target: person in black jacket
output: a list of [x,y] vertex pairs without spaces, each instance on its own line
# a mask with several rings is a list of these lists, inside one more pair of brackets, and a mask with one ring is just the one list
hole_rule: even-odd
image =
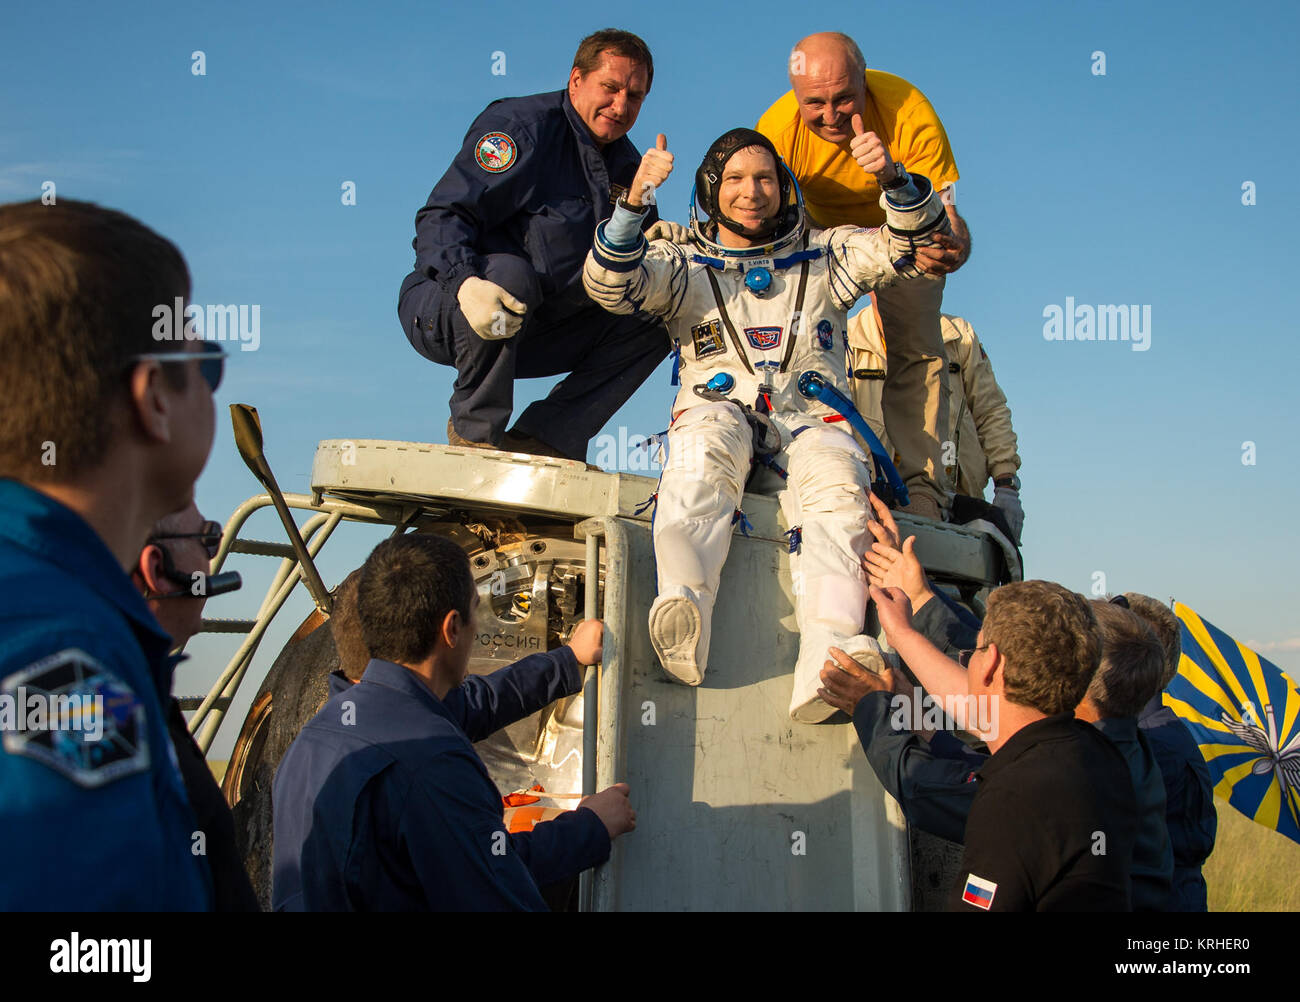
[[[643,40],[630,33],[608,28],[581,41],[565,90],[492,102],[472,124],[458,154],[416,217],[415,266],[401,286],[398,311],[406,337],[422,356],[457,369],[447,433],[451,444],[584,459],[589,441],[667,355],[670,345],[660,320],[643,315],[612,317],[589,300],[581,284],[581,268],[598,222],[608,218],[636,172],[642,158],[627,137],[653,80],[653,59]],[[509,431],[514,379],[555,375],[569,373],[545,398],[527,407]],[[658,218],[652,209],[644,224],[650,228]]]
[[[956,712],[958,726],[975,729],[993,754],[974,773],[975,790],[964,830],[963,877],[952,892],[952,910],[1130,910],[1132,902],[1130,884],[1137,827],[1137,804],[1125,759],[1109,739],[1074,715],[1100,663],[1102,645],[1095,615],[1084,598],[1048,581],[1030,581],[1007,584],[990,594],[987,614],[973,649],[963,652],[959,663],[949,660],[912,627],[909,602],[902,588],[870,589],[888,640],[929,691],[940,695]],[[964,688],[967,703],[952,698]]]
[[[221,540],[221,529],[216,523],[205,521],[194,504],[157,522],[133,569],[133,580],[147,600],[152,613],[173,641],[173,650],[184,646],[201,628],[206,591],[193,588],[194,576],[205,574]],[[201,833],[204,857],[211,871],[215,911],[260,911],[259,906],[237,846],[231,812],[203,754],[191,734],[177,698],[172,697],[167,710],[167,725],[187,793]],[[179,664],[183,655],[173,658]]]
[[1190,731],[1173,710],[1163,705],[1162,693],[1177,672],[1181,656],[1180,627],[1171,609],[1152,597],[1135,593],[1124,593],[1130,609],[1149,625],[1164,649],[1165,659],[1160,691],[1156,692],[1138,714],[1138,725],[1149,744],[1161,772],[1166,794],[1166,822],[1173,850],[1174,870],[1170,911],[1207,911],[1207,889],[1201,868],[1213,850],[1217,832],[1217,815],[1208,768]]
[[[1007,624],[972,631],[971,615],[931,590],[909,541],[899,550],[896,524],[883,505],[876,504],[875,546],[865,559],[874,585],[889,580],[903,587],[872,589],[889,640],[938,694],[957,723],[986,739],[994,757],[970,750],[948,730],[941,711],[922,714],[920,696],[899,671],[867,672],[837,649],[822,674],[822,698],[852,715],[867,757],[885,788],[900,802],[909,821],[938,836],[967,844],[968,873],[953,905],[994,909],[1128,909],[1132,903],[1130,876],[1137,829],[1137,804],[1127,766],[1113,744],[1070,718],[1095,674],[1091,645],[1101,645],[1095,616],[1082,598],[1046,582],[1019,583],[994,592],[989,605],[1008,600]],[[1013,695],[1006,690],[1007,660],[998,645],[1028,652],[1011,666]],[[953,660],[944,654],[953,641],[971,644]],[[1023,829],[1006,830],[1008,812]],[[936,729],[928,740],[915,732],[925,727]],[[1093,823],[1091,846],[1080,832]],[[909,594],[919,607],[912,621]],[[1054,673],[1039,665],[1067,665]],[[1062,773],[1050,776],[1054,758]],[[975,809],[983,793],[984,810]],[[1032,829],[1042,838],[1024,837]]]

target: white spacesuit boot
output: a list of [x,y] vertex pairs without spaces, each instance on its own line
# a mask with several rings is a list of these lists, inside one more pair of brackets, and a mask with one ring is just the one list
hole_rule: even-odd
[[874,539],[867,530],[869,481],[865,457],[847,433],[829,427],[813,427],[797,435],[789,449],[789,482],[780,499],[790,524],[799,527],[797,549],[790,557],[800,638],[799,654],[795,667],[790,712],[792,719],[810,723],[822,722],[836,711],[816,695],[822,684],[819,676],[832,645],[844,650],[875,672],[884,667],[876,641],[862,635],[869,589],[859,560]]
[[752,434],[740,410],[729,403],[711,402],[689,408],[678,417],[668,432],[668,457],[659,486],[653,531],[659,593],[648,615],[650,639],[666,673],[687,685],[699,685],[708,662],[712,615],[722,568],[731,544],[733,518],[741,502],[752,451]]

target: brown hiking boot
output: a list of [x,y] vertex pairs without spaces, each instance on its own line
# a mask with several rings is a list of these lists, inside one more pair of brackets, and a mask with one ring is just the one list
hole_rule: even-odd
[[[518,452],[541,457],[565,459],[574,462],[571,457],[566,456],[551,446],[531,436],[512,429],[506,432],[500,448],[504,451]],[[593,472],[604,472],[600,467],[589,463],[585,463],[587,470]]]
[[502,440],[501,450],[551,458],[570,459],[564,455],[554,448],[543,442],[531,436],[512,429],[506,432]]
[[490,443],[479,442],[468,440],[457,433],[454,427],[453,419],[449,418],[447,426],[448,444],[452,446],[467,448],[485,449],[492,450],[498,449],[498,447]]

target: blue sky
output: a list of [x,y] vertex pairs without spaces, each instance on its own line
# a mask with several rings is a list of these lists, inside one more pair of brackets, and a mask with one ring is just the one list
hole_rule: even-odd
[[[955,3],[908,6],[823,2],[809,19],[795,5],[756,0],[739,8],[668,2],[619,8],[593,4],[479,3],[453,11],[427,4],[49,4],[25,21],[9,17],[0,48],[0,201],[35,199],[48,179],[60,194],[127,210],[176,242],[189,259],[197,302],[259,304],[261,347],[233,358],[218,398],[220,431],[197,495],[205,513],[221,520],[259,487],[237,457],[224,410],[234,400],[259,407],[270,460],[285,491],[306,491],[316,441],[338,437],[443,441],[452,373],[415,355],[396,321],[396,293],[412,262],[413,219],[476,115],[492,99],[561,88],[579,38],[610,23],[641,33],[656,56],[656,81],[630,136],[643,149],[662,131],[683,165],[659,195],[664,214],[684,220],[691,170],[713,137],[754,120],[788,87],[783,70],[790,44],[811,30],[842,29],[857,38],[871,66],[908,78],[927,94],[946,125],[962,175],[957,200],[975,236],[972,261],[948,282],[944,309],[968,317],[986,344],[1012,408],[1023,462],[1027,571],[1086,592],[1101,571],[1109,588],[1176,598],[1295,674],[1300,667],[1300,623],[1294,613],[1300,483],[1293,425],[1297,347],[1291,310],[1296,222],[1296,8],[1268,2],[1227,12],[1219,5]],[[1044,309],[1075,303],[1151,306],[1151,349],[1138,353],[1125,343],[1045,341]],[[616,416],[607,431],[658,432],[671,394],[665,367]],[[362,559],[379,534],[356,528],[326,551],[322,571],[331,585]],[[198,693],[232,649],[228,640],[196,643],[177,690]],[[300,592],[263,648],[259,672],[310,606]],[[261,589],[213,605],[211,615],[252,615]],[[520,383],[517,408],[547,392],[552,380]],[[263,539],[280,532],[268,515],[252,522]],[[356,206],[341,205],[342,182],[356,182]],[[191,74],[193,51],[204,52],[206,76]],[[1244,182],[1255,182],[1256,205],[1242,205]],[[492,75],[493,53],[505,53],[506,74]],[[1092,73],[1096,51],[1105,53],[1105,76]],[[1246,442],[1254,443],[1255,465],[1242,464]]]

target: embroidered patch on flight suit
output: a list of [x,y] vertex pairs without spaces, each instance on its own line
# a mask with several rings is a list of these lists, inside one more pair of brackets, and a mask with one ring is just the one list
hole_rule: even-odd
[[767,326],[763,327],[750,327],[744,328],[744,332],[751,346],[760,350],[768,350],[779,346],[783,330],[782,326]]
[[954,362],[950,362],[948,368],[948,372],[954,374],[961,372],[959,364]]
[[517,145],[507,134],[500,132],[493,132],[487,134],[479,140],[475,153],[476,160],[483,169],[492,173],[499,173],[508,169],[517,159]]
[[816,334],[818,347],[822,350],[828,351],[832,349],[834,345],[834,340],[833,336],[834,328],[830,321],[824,319],[819,321],[816,327]]
[[697,361],[726,351],[720,320],[714,319],[691,327],[691,332],[694,345],[695,357]]
[[853,371],[854,378],[868,380],[883,380],[886,376],[886,370],[879,368],[858,368]]
[[998,884],[970,873],[965,884],[962,898],[963,902],[986,911],[990,909],[997,889]]
[[82,787],[94,788],[135,773],[146,771],[150,766],[145,709],[132,688],[84,651],[71,647],[38,661],[0,681],[0,729],[5,753],[29,757],[57,771]]

